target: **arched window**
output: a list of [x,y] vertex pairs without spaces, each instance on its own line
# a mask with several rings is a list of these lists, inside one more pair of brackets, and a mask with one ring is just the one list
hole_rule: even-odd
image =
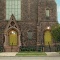
[[12,14],[14,15],[17,21],[21,20],[21,0],[6,0],[6,20],[9,20]]
[[45,45],[52,44],[52,38],[51,33],[48,29],[46,32],[45,30],[44,37],[44,41]]
[[14,45],[12,46],[17,45],[18,40],[18,36],[16,31],[15,30],[11,30],[10,32],[9,30],[9,39],[8,37],[9,41],[9,45]]

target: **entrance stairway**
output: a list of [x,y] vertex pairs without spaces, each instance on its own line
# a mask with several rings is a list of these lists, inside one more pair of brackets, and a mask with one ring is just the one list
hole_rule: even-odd
[[7,52],[19,52],[19,48],[20,47],[16,46],[11,47],[13,46],[8,46],[4,48],[4,51]]

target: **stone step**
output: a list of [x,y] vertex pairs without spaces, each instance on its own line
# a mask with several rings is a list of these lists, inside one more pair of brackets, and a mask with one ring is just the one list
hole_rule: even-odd
[[5,47],[5,52],[18,52],[19,51],[19,47],[17,46],[12,46],[14,47],[8,46],[10,47]]

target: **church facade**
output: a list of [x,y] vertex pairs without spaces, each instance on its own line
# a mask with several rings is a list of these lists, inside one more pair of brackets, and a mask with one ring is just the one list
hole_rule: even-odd
[[[0,46],[4,46],[4,48],[6,52],[11,51],[11,46],[13,46],[12,52],[13,51],[19,51],[19,47],[22,46],[36,46],[38,51],[38,46],[41,46],[43,44],[44,46],[48,46],[49,43],[52,47],[54,43],[52,38],[51,35],[51,27],[55,24],[57,23],[57,6],[55,0],[0,0]],[[49,51],[46,49],[44,49],[44,51]],[[53,52],[53,49],[52,50]]]

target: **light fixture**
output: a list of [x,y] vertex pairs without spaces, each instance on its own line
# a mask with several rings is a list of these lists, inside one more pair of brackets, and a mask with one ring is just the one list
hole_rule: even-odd
[[50,27],[50,26],[48,26],[47,28],[49,31]]
[[12,30],[12,34],[15,34],[14,30],[13,32]]

